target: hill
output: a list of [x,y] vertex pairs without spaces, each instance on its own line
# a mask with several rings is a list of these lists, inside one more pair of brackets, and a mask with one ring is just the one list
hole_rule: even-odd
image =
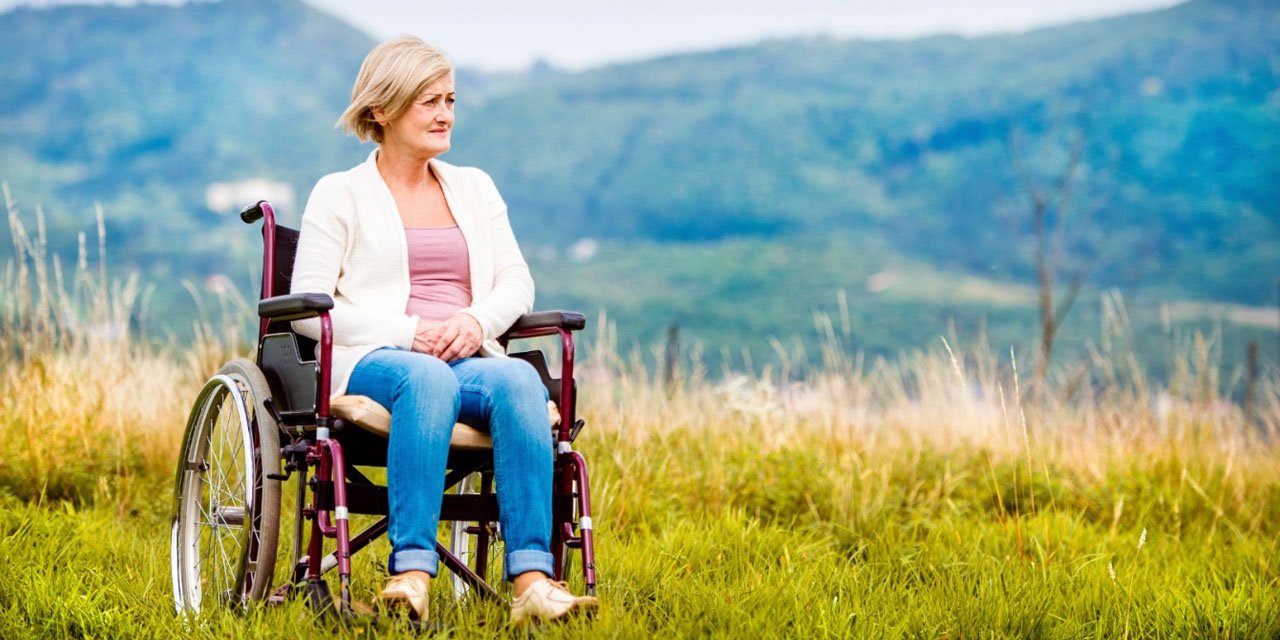
[[1011,161],[1012,139],[1020,139],[1037,183],[1051,183],[1077,140],[1085,151],[1069,213],[1091,221],[1077,242],[1078,255],[1103,255],[1098,281],[1110,285],[1152,285],[1256,304],[1271,301],[1280,255],[1280,45],[1280,5],[1266,2],[1198,0],[1172,9],[1016,35],[970,39],[943,37],[905,42],[790,40],[591,71],[485,106],[469,119],[484,125],[460,129],[454,158],[483,163],[505,187],[514,208],[533,219],[528,230],[569,228],[577,235],[625,239],[705,241],[742,235],[875,234],[907,254],[937,265],[1008,277],[1029,273],[1022,235],[1029,233],[1028,198]]
[[[1097,288],[1120,287],[1154,314],[1164,300],[1270,303],[1280,259],[1280,67],[1280,8],[1254,0],[1195,0],[1171,9],[1007,36],[878,42],[809,38],[670,57],[570,74],[541,69],[505,77],[459,71],[461,117],[450,162],[483,166],[500,184],[539,281],[542,305],[605,309],[643,343],[676,321],[715,352],[723,347],[769,353],[768,336],[811,335],[812,311],[836,312],[841,295],[851,308],[859,348],[882,354],[930,340],[950,324],[991,334],[997,344],[1022,343],[1033,332],[1027,182],[1050,188],[1074,148],[1082,150],[1068,208],[1050,214],[1072,217],[1066,262],[1094,265],[1090,280]],[[111,260],[162,283],[150,307],[161,318],[189,316],[190,302],[177,281],[226,273],[250,292],[257,250],[254,235],[209,203],[210,184],[263,178],[291,189],[299,206],[316,177],[362,160],[368,150],[332,130],[362,56],[373,43],[369,37],[297,0],[226,0],[177,6],[73,7],[16,10],[0,15],[0,172],[26,214],[43,204],[55,250],[73,252],[76,232],[91,227],[95,200],[106,210]],[[1079,316],[1078,349],[1095,330],[1103,307],[1091,293]],[[1234,332],[1228,342],[1257,334]]]

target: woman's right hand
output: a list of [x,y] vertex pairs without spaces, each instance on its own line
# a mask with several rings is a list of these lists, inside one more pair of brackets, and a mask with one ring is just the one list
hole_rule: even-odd
[[412,346],[412,351],[428,354],[433,354],[435,349],[435,344],[439,338],[440,334],[440,330],[444,323],[441,322],[419,319]]

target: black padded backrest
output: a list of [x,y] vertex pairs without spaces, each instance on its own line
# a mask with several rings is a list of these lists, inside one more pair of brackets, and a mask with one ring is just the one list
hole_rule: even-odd
[[[291,278],[297,250],[300,232],[290,228],[276,225],[275,233],[274,267],[272,277],[273,295],[283,295],[291,292]],[[269,328],[269,333],[291,330],[287,322],[273,322]],[[313,353],[314,341],[298,336],[304,353],[309,354]]]
[[[315,341],[293,332],[289,321],[271,322],[259,348],[259,364],[273,392],[273,401],[280,418],[287,424],[301,424],[313,422],[316,409],[316,396],[319,367],[315,360]],[[300,234],[298,230],[276,225],[275,232],[274,268],[271,277],[273,295],[291,294],[291,278]]]
[[272,277],[273,295],[281,295],[290,292],[291,278],[293,267],[295,260],[300,233],[296,230],[277,225],[275,230],[274,272]]
[[[299,231],[281,226],[276,226],[275,265],[273,276],[273,288],[276,295],[291,293],[291,279],[300,235]],[[296,336],[300,354],[309,359],[314,358],[316,342],[304,336]],[[269,332],[292,332],[291,328],[287,322],[274,322],[269,327]]]

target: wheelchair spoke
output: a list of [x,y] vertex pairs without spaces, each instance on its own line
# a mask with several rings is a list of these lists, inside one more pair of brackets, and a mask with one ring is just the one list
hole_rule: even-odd
[[[234,430],[237,425],[220,423],[216,430],[224,436],[219,443],[219,452],[214,458],[216,466],[215,477],[221,479],[225,479],[239,476],[236,463],[242,454],[241,446],[242,440]],[[243,489],[242,483],[232,487],[227,483],[218,487],[221,494],[219,498],[233,503],[243,495],[238,492]],[[220,418],[225,415],[229,412],[220,412]]]
[[[223,508],[211,507],[207,509],[201,508],[201,524],[200,545],[203,566],[209,567],[212,572],[216,598],[225,599],[225,592],[220,587],[229,583],[234,576],[235,567],[233,559],[239,557],[239,545],[234,534],[220,516],[219,511]],[[212,492],[217,491],[213,485],[206,484]],[[233,547],[229,555],[229,542]]]
[[207,529],[206,549],[209,551],[207,555],[217,578],[214,582],[219,598],[224,598],[227,588],[233,586],[235,581],[236,559],[240,554],[240,545],[225,527],[214,526]]

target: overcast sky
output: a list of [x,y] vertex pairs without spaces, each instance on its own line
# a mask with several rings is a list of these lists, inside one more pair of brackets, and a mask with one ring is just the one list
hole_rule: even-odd
[[[444,2],[425,0],[306,0],[380,38],[410,32],[444,48],[458,64],[493,70],[521,69],[540,58],[558,66],[577,69],[662,54],[753,42],[768,37],[826,34],[845,37],[900,38],[943,33],[973,35],[1027,30],[1036,27],[1168,7],[1181,0],[647,0],[642,2],[611,0],[455,0]],[[66,0],[0,0],[0,11],[18,4],[64,4]]]

